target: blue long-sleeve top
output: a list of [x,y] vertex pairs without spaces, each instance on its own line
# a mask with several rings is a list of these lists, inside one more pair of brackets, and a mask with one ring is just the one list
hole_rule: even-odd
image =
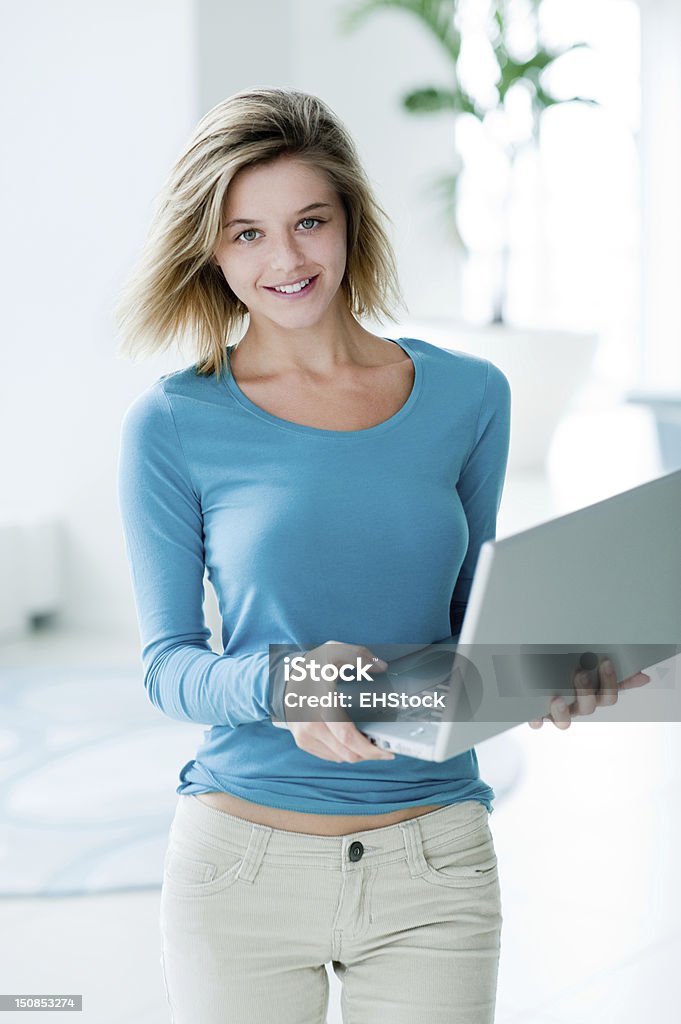
[[[323,814],[378,814],[407,806],[479,800],[492,812],[493,789],[480,779],[475,748],[439,763],[396,754],[395,759],[337,763],[300,750],[290,732],[272,725],[269,644],[287,644],[306,651],[329,640],[365,645],[380,657],[382,644],[429,644],[459,632],[482,542],[494,538],[508,455],[511,392],[505,374],[489,361],[409,337],[396,341],[414,363],[414,383],[405,405],[379,425],[354,431],[321,429],[285,420],[263,410],[243,393],[232,375],[198,375],[195,365],[161,377],[133,401],[122,420],[118,473],[119,504],[139,626],[144,684],[151,703],[171,718],[209,725],[197,754],[182,767],[177,794],[223,791],[272,807]],[[203,611],[205,569],[218,598],[222,624],[222,655],[211,649]]]

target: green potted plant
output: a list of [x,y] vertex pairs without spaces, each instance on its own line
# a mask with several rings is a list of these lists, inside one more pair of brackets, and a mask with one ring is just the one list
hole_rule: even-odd
[[[480,97],[467,90],[459,72],[459,62],[465,31],[459,17],[460,0],[361,0],[341,15],[340,26],[343,32],[353,31],[374,14],[390,9],[399,10],[417,20],[428,32],[435,43],[451,62],[451,80],[443,83],[423,85],[401,96],[401,105],[407,113],[419,116],[441,114],[449,121],[455,143],[457,121],[464,116],[473,116],[487,131],[490,117],[508,121],[507,101],[515,89],[523,89],[529,96],[532,117],[529,136],[515,139],[511,131],[505,132],[505,138],[495,135],[494,140],[507,159],[510,181],[517,157],[527,147],[539,146],[542,113],[551,106],[568,102],[598,105],[596,98],[582,96],[560,97],[552,93],[546,74],[557,60],[575,49],[589,48],[587,42],[575,42],[565,47],[549,50],[541,42],[538,21],[542,0],[528,0],[533,13],[534,53],[525,59],[515,58],[510,41],[514,20],[509,16],[510,0],[490,0],[486,36],[497,67],[496,91]],[[455,165],[433,178],[430,189],[440,196],[452,240],[467,252],[468,247],[457,222],[458,191],[464,164],[463,154],[455,148]],[[508,214],[509,198],[508,194],[504,208],[505,228],[499,263],[499,279],[493,301],[493,323],[503,323],[509,253],[508,230]]]
[[[596,98],[579,96],[559,97],[552,92],[546,73],[567,52],[589,45],[580,41],[558,49],[548,49],[540,39],[539,16],[542,0],[529,0],[535,43],[533,52],[521,59],[511,46],[513,23],[510,0],[490,0],[486,37],[498,68],[495,95],[480,97],[469,91],[459,75],[459,58],[467,38],[461,0],[359,0],[341,13],[339,27],[344,32],[354,31],[370,17],[386,10],[399,10],[422,25],[451,63],[451,76],[444,83],[419,85],[400,98],[404,111],[417,116],[440,115],[455,139],[459,117],[475,117],[488,132],[490,120],[508,118],[507,103],[514,90],[525,89],[531,102],[531,131],[523,138],[514,138],[511,131],[504,132],[505,139],[496,141],[509,166],[509,182],[517,156],[527,147],[539,146],[542,113],[552,105],[568,102],[598,105]],[[509,189],[505,198],[498,278],[492,302],[493,313],[489,326],[481,328],[447,319],[414,321],[400,326],[416,333],[422,331],[443,347],[466,349],[491,359],[508,375],[515,393],[510,462],[516,469],[540,469],[544,464],[556,426],[577,389],[584,382],[596,348],[597,336],[573,331],[539,330],[507,326],[504,319],[509,252],[508,227]],[[435,175],[429,190],[439,194],[452,242],[464,252],[469,251],[457,220],[460,181],[465,165],[463,154],[455,147],[454,165]]]

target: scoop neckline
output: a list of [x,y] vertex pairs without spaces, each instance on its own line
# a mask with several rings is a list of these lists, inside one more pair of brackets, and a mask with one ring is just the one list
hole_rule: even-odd
[[410,358],[414,367],[414,379],[411,391],[405,403],[388,419],[370,427],[357,430],[333,430],[313,427],[287,420],[270,413],[251,401],[241,389],[235,379],[231,370],[231,354],[228,347],[227,351],[229,369],[226,382],[230,392],[239,404],[250,413],[273,426],[296,433],[341,440],[359,439],[380,434],[397,426],[412,410],[418,398],[421,388],[422,369],[420,355],[411,345],[408,339],[402,338],[397,339],[383,338],[382,340],[398,345]]

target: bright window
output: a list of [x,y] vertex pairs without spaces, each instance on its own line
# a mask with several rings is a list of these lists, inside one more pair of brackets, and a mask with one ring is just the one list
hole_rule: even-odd
[[[504,222],[510,246],[504,319],[513,324],[596,331],[601,339],[593,371],[624,391],[638,381],[641,313],[640,262],[640,196],[638,146],[640,111],[640,10],[635,0],[546,0],[540,7],[538,30],[547,49],[585,40],[591,49],[567,53],[547,74],[551,91],[561,96],[584,95],[599,99],[600,108],[572,102],[550,107],[541,118],[541,146],[521,148],[512,169],[491,136],[511,136],[518,142],[528,138],[529,99],[521,87],[508,97],[509,117],[490,119],[484,129],[473,116],[459,120],[457,139],[466,161],[459,218],[461,230],[471,250],[464,278],[464,318],[482,324],[492,316],[492,297]],[[484,57],[484,14],[488,7],[486,0],[469,0],[464,11],[471,24],[470,37],[461,56],[461,73],[467,75],[467,85],[483,96],[493,83],[495,69]],[[514,33],[514,57],[531,54],[535,26],[530,3],[520,0],[511,6],[519,22]],[[509,178],[513,181],[508,208],[504,212],[504,193]]]

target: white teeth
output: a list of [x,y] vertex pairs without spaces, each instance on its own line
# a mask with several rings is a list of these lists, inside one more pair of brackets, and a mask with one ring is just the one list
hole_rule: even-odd
[[275,290],[279,292],[283,292],[288,294],[298,292],[309,283],[310,279],[303,279],[302,281],[290,286],[275,286]]

